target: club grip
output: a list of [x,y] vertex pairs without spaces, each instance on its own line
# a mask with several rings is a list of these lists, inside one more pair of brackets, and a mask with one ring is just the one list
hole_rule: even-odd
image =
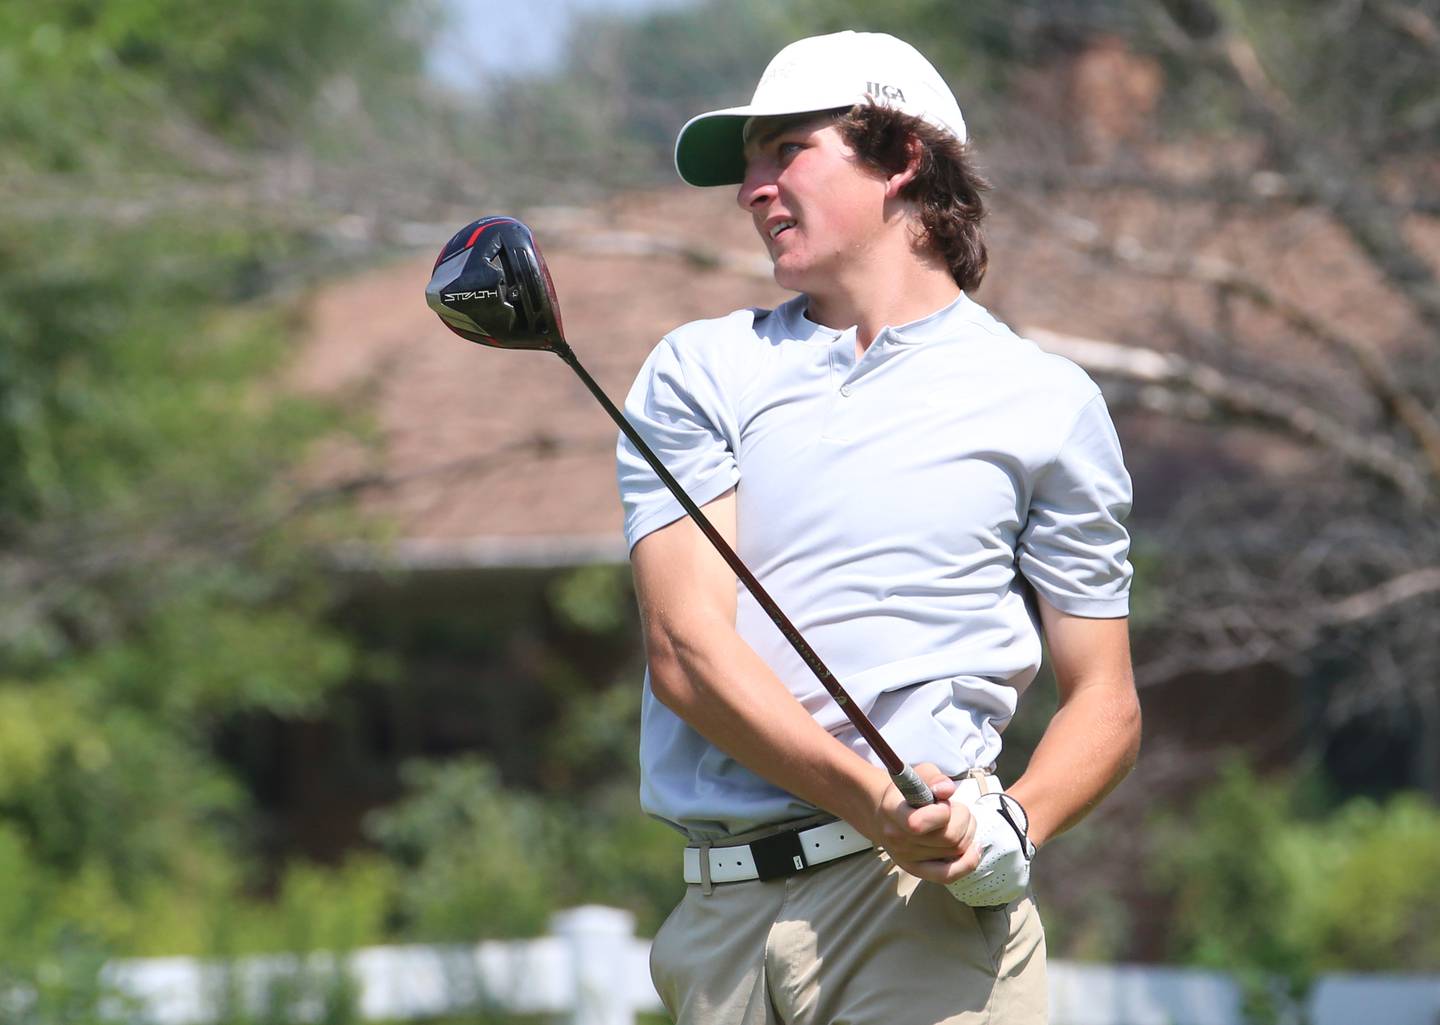
[[934,803],[934,798],[931,789],[918,775],[912,767],[906,766],[901,773],[891,775],[892,781],[911,807],[923,807]]

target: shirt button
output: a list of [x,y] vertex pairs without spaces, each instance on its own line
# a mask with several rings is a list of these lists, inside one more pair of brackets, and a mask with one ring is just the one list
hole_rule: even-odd
[[851,393],[851,388],[847,385],[842,385],[839,390],[841,395],[848,397]]

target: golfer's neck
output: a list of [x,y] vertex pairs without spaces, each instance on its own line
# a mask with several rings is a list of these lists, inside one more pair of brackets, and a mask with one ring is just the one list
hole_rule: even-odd
[[901,258],[897,267],[853,267],[833,279],[832,286],[809,294],[808,316],[818,323],[840,330],[855,326],[857,355],[863,355],[883,327],[902,325],[926,317],[952,303],[961,292],[942,260]]

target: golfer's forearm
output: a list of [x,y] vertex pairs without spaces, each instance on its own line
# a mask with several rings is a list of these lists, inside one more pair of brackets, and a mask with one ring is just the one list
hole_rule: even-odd
[[1049,724],[1024,773],[1008,790],[1024,807],[1030,820],[1030,838],[1039,845],[1079,822],[1126,776],[1138,757],[1141,730],[1140,711],[1133,689],[1124,687],[1079,689],[1066,700]]
[[684,631],[690,636],[672,637],[650,645],[651,687],[657,698],[717,747],[765,779],[812,804],[864,827],[863,819],[873,815],[889,776],[867,762],[818,724],[748,644],[731,628],[707,628]]

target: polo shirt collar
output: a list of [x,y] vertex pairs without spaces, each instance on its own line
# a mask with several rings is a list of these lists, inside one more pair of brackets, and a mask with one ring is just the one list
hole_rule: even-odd
[[931,314],[903,325],[886,329],[882,334],[901,344],[916,344],[952,336],[960,326],[972,320],[975,305],[963,291],[955,300]]
[[[902,344],[916,344],[952,336],[958,327],[973,320],[978,306],[962,291],[954,301],[926,316],[897,327],[885,326],[877,337],[877,342],[887,340]],[[789,325],[789,336],[796,340],[829,343],[842,336],[853,333],[853,326],[843,330],[828,327],[811,320],[806,314],[808,298],[801,293],[782,304],[781,310]]]

